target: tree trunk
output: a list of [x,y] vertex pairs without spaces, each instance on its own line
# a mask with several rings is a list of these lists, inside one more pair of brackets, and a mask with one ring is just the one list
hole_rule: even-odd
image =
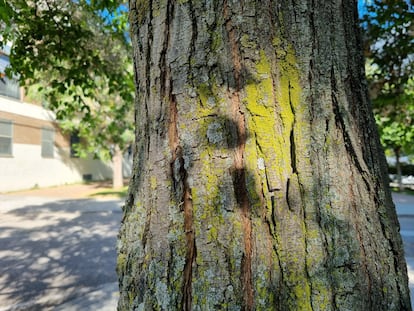
[[118,189],[123,187],[123,154],[121,150],[118,145],[115,145],[114,149],[114,153],[112,157],[113,175],[112,180],[114,189]]
[[132,1],[129,6],[137,83],[137,152],[134,161],[134,170],[119,238],[118,272],[120,281],[119,310],[410,310],[410,303],[406,268],[398,222],[386,181],[385,164],[367,94],[355,1],[171,1]]
[[394,149],[394,153],[396,161],[396,165],[397,179],[398,187],[399,191],[403,191],[402,175],[402,171],[400,159],[400,147],[395,147]]

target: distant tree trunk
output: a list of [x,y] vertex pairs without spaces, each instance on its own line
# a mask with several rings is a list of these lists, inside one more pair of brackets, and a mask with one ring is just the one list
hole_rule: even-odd
[[400,147],[396,147],[393,149],[394,153],[396,162],[396,166],[397,180],[399,192],[403,190],[402,175],[402,171],[400,157],[401,156],[400,152],[401,148]]
[[123,155],[122,151],[117,144],[116,146],[115,144],[114,153],[112,157],[113,175],[112,181],[114,190],[115,189],[122,188],[123,186]]
[[407,274],[398,222],[386,180],[386,166],[368,99],[355,1],[171,1],[132,1],[129,6],[137,83],[137,151],[134,161],[134,170],[119,237],[118,271],[120,283],[119,310],[410,310]]

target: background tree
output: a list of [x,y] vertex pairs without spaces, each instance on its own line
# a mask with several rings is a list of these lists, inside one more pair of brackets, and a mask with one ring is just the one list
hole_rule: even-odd
[[133,95],[134,91],[129,37],[127,33],[127,20],[125,8],[119,1],[85,1],[51,0],[31,1],[16,0],[5,2],[1,0],[2,35],[1,43],[13,42],[10,52],[10,62],[9,75],[18,75],[22,84],[27,87],[35,85],[38,89],[36,93],[40,96],[46,107],[54,111],[63,128],[77,134],[87,142],[78,146],[79,155],[98,155],[105,160],[112,159],[114,172],[113,179],[114,188],[122,186],[122,160],[123,154],[133,141]]
[[[403,94],[407,82],[413,76],[414,72],[414,4],[408,0],[375,0],[367,2],[365,9],[366,13],[363,16],[363,23],[365,39],[365,52],[366,56],[376,67],[374,74],[370,76],[370,80],[371,95],[375,98],[380,95],[386,96]],[[388,91],[384,94],[379,94],[379,90],[384,90],[385,87]]]
[[[397,179],[400,191],[403,189],[402,178],[401,157],[404,155],[409,155],[413,153],[414,149],[413,141],[414,137],[414,84],[412,80],[409,80],[405,88],[404,93],[397,96],[398,105],[391,104],[387,101],[385,96],[373,100],[376,122],[378,126],[382,145],[387,149],[391,151],[395,157],[395,162],[397,174]],[[392,97],[393,103],[396,97]]]
[[413,82],[412,78],[414,73],[414,7],[412,1],[403,0],[383,1],[378,0],[368,2],[365,7],[363,18],[363,27],[365,31],[365,50],[368,68],[367,75],[370,87],[370,94],[373,103],[374,111],[381,136],[381,141],[384,147],[392,151],[396,159],[396,164],[399,186],[402,190],[400,157],[413,151],[412,147],[414,134],[413,125],[413,105],[414,101]]
[[119,310],[411,310],[407,274],[398,222],[386,180],[385,163],[368,98],[363,67],[362,43],[358,30],[358,16],[355,1],[155,1],[130,1],[130,18],[138,96],[136,102],[137,137],[134,169],[119,239],[118,273],[120,280]]

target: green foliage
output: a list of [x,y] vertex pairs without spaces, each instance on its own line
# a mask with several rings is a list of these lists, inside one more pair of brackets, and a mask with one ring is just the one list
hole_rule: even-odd
[[414,7],[412,1],[402,0],[372,0],[366,7],[366,13],[363,17],[362,24],[365,31],[367,64],[367,76],[370,86],[370,92],[376,120],[381,136],[381,141],[384,147],[393,151],[398,157],[402,153],[408,154],[413,152],[412,141],[414,137],[414,83],[412,79],[414,72]]
[[376,120],[380,133],[381,137],[381,141],[384,147],[394,150],[402,151],[407,154],[412,153],[413,151],[412,140],[414,137],[414,129],[412,125],[407,125],[403,122],[399,122],[398,120],[394,120],[388,117],[382,117],[376,114]]
[[7,0],[0,0],[0,20],[5,21],[6,24],[10,24],[10,18],[13,14],[14,13],[12,7],[5,1]]
[[[401,163],[400,168],[401,166],[401,170],[402,176],[414,176],[414,165],[407,163]],[[389,165],[388,170],[389,174],[399,174],[395,165]]]
[[90,195],[92,197],[117,197],[123,199],[126,197],[127,193],[128,187],[123,187],[120,189],[116,189],[108,188],[104,190],[99,191]]
[[2,33],[0,45],[4,47],[7,42],[12,42],[10,53],[10,67],[6,70],[8,75],[18,75],[22,84],[28,88],[29,97],[43,102],[46,107],[54,111],[63,128],[69,131],[76,131],[88,144],[82,144],[85,148],[79,148],[79,154],[85,151],[110,157],[112,145],[117,145],[123,150],[132,142],[133,122],[133,105],[134,83],[130,55],[131,47],[127,32],[127,17],[125,5],[118,0],[73,1],[69,0],[41,0],[37,1],[15,0],[5,2],[0,0],[0,29]]
[[375,0],[367,2],[369,3],[366,8],[367,13],[363,17],[363,28],[365,29],[366,49],[366,55],[379,69],[373,77],[372,82],[389,85],[388,90],[394,93],[403,92],[405,83],[413,76],[414,70],[414,10],[414,6],[412,2],[405,0]]
[[414,152],[414,147],[413,143],[414,135],[414,80],[410,79],[406,84],[402,94],[394,94],[387,90],[388,85],[383,86],[384,90],[382,94],[373,100],[374,109],[376,122],[380,133],[381,142],[386,149],[390,149],[395,153],[410,154]]

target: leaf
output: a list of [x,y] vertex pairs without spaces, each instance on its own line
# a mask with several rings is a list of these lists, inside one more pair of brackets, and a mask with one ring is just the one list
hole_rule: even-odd
[[127,30],[128,21],[125,2],[116,0],[78,0],[48,1],[48,6],[36,6],[37,1],[14,0],[6,3],[5,0],[0,0],[0,17],[4,15],[11,2],[19,14],[11,15],[9,37],[14,39],[10,54],[11,74],[19,73],[22,82],[34,85],[37,89],[37,97],[46,100],[47,106],[55,112],[59,120],[65,128],[78,129],[81,137],[89,142],[79,147],[95,154],[108,154],[106,151],[113,142],[124,140],[123,133],[134,127],[133,107],[134,83],[130,55],[131,45]]
[[5,25],[10,26],[12,18],[13,17],[15,12],[8,2],[5,1],[7,0],[0,0],[0,19]]

